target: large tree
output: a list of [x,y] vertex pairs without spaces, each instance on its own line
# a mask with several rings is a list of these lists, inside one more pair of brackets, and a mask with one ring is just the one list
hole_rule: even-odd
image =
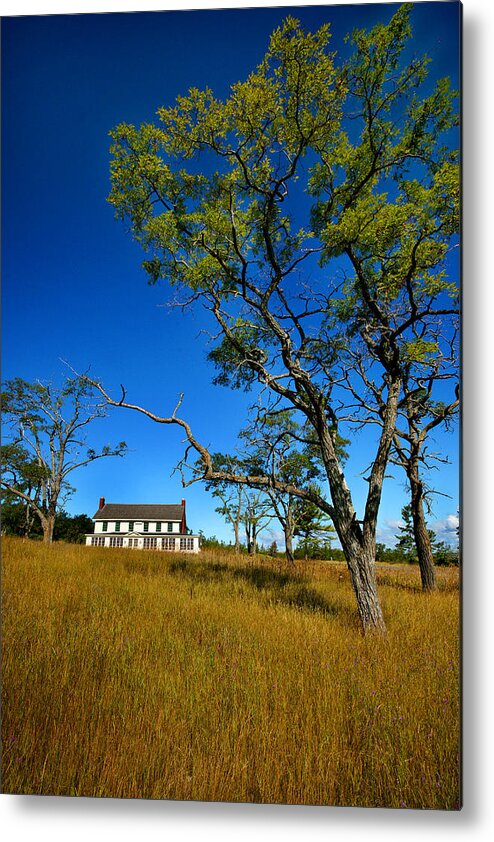
[[4,443],[2,447],[3,474],[1,482],[4,489],[11,495],[26,504],[28,511],[36,514],[42,526],[45,543],[52,543],[56,514],[72,490],[67,479],[75,470],[101,458],[122,455],[127,451],[125,441],[115,446],[105,445],[99,451],[87,444],[85,432],[88,425],[107,414],[105,405],[95,400],[94,390],[85,376],[68,377],[61,388],[36,382],[32,384],[18,377],[6,382],[2,394],[2,414],[4,429]]
[[[332,519],[344,550],[363,628],[385,630],[376,584],[375,555],[377,517],[402,387],[401,356],[414,348],[413,324],[449,311],[447,285],[441,270],[457,224],[456,162],[448,134],[456,121],[447,79],[424,92],[428,59],[407,57],[406,46],[411,34],[408,5],[369,32],[355,31],[351,59],[336,67],[329,45],[329,26],[307,34],[292,17],[273,33],[265,58],[245,82],[236,83],[223,103],[208,90],[193,89],[172,107],[158,109],[160,125],[119,125],[113,132],[112,190],[110,200],[150,256],[143,264],[152,282],[163,277],[209,309],[219,328],[210,357],[218,369],[218,381],[241,389],[257,384],[298,414],[316,435],[330,493],[330,501],[315,491],[281,482],[268,475],[246,476],[215,471],[211,455],[176,412],[169,418],[152,418],[182,426],[201,463],[191,462],[192,477],[187,480],[232,481],[264,489],[275,488],[315,503]],[[362,342],[372,353],[385,381],[383,422],[375,441],[362,516],[358,516],[337,450],[339,391],[347,344]],[[413,308],[408,291],[414,289]]]

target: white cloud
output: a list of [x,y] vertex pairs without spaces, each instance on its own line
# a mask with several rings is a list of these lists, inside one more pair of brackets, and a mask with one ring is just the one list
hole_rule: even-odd
[[456,531],[459,525],[459,519],[457,515],[453,515],[451,514],[447,516],[446,521],[447,525],[446,527],[447,531]]
[[394,520],[390,519],[392,520],[386,520],[385,523],[386,527],[393,530],[398,530],[403,527],[405,525],[403,520]]
[[431,526],[432,530],[436,533],[437,538],[451,544],[455,545],[457,538],[457,530],[459,523],[459,517],[455,514],[449,514],[444,518],[434,522]]
[[266,544],[271,543],[274,541],[277,543],[278,547],[284,547],[284,533],[279,530],[268,528],[260,534],[260,538],[261,542]]
[[383,525],[378,527],[376,533],[376,538],[377,542],[382,543],[392,548],[396,543],[397,539],[397,534],[399,533],[399,529],[404,526],[404,522],[402,520],[386,519]]

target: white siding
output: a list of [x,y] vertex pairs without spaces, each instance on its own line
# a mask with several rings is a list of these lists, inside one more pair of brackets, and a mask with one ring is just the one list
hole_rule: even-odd
[[[171,534],[168,530],[168,521],[161,521],[161,530],[156,530],[157,522],[155,521],[148,521],[149,526],[148,531],[144,533],[144,525],[139,521],[139,525],[134,521],[134,527],[135,531],[139,532],[145,534],[160,534],[162,535]],[[175,522],[175,520],[172,524],[172,528],[171,532],[175,534],[180,534],[180,522]]]
[[[146,521],[149,524],[148,531],[144,533],[144,521],[133,521],[133,531],[144,534],[170,534],[168,531],[168,521],[161,521],[161,531],[158,532],[156,528],[157,521]],[[121,520],[119,534],[126,534],[129,530],[129,521]],[[106,521],[107,525],[106,533],[114,533],[116,521]],[[103,533],[103,521],[95,521],[95,534]],[[174,521],[172,524],[172,534],[180,534],[180,522]]]
[[96,532],[95,534],[86,536],[86,546],[125,547],[130,547],[137,549],[154,549],[166,552],[176,552],[199,553],[199,535],[178,535],[178,536],[167,534],[161,536],[155,535],[145,535],[129,537],[125,535],[102,535]]

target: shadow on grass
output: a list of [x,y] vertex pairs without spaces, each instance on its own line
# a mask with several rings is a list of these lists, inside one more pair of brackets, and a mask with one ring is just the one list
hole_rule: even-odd
[[335,616],[340,613],[339,609],[314,588],[310,586],[301,574],[289,571],[280,571],[259,565],[247,566],[234,566],[219,562],[191,562],[188,558],[173,559],[167,566],[168,573],[185,577],[192,582],[206,582],[242,580],[253,589],[263,594],[270,603],[289,606],[301,610],[320,613],[327,616]]

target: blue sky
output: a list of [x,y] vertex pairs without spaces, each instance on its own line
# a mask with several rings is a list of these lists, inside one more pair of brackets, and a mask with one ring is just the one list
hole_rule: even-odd
[[[119,122],[153,121],[157,107],[170,104],[191,86],[210,86],[219,97],[227,95],[230,84],[245,77],[264,55],[271,31],[291,12],[310,30],[330,21],[333,49],[345,54],[344,36],[350,29],[389,20],[395,5],[297,7],[6,18],[2,20],[3,180],[2,190],[3,376],[58,381],[64,374],[61,357],[78,370],[90,369],[117,393],[124,382],[129,399],[164,415],[171,414],[180,392],[186,393],[181,412],[202,441],[218,451],[233,448],[250,396],[212,386],[200,310],[183,314],[167,305],[171,292],[165,287],[148,287],[141,265],[142,254],[105,200],[109,190],[109,130]],[[70,512],[94,514],[100,495],[112,502],[174,502],[186,496],[190,526],[229,539],[229,529],[214,512],[214,501],[198,484],[183,491],[178,476],[169,476],[182,453],[181,434],[126,411],[116,411],[94,426],[91,436],[95,444],[126,439],[131,452],[124,460],[101,460],[72,476],[76,491],[67,508]],[[431,56],[431,80],[448,74],[458,87],[458,3],[416,3],[412,15],[414,48]],[[437,437],[437,449],[448,452],[452,463],[434,475],[435,487],[452,498],[436,497],[430,521],[438,531],[452,529],[458,504],[457,432]],[[383,494],[379,538],[391,539],[407,496],[399,469],[391,469]],[[368,438],[360,435],[353,444],[347,477],[359,509],[366,489],[359,474],[367,465]]]

